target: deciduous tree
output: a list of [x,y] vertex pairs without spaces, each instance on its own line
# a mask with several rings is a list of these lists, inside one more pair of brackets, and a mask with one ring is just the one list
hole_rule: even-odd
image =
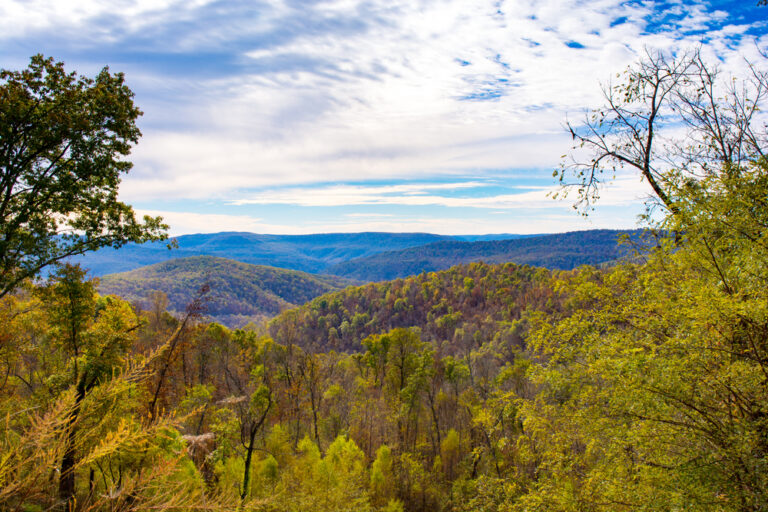
[[92,79],[65,70],[64,64],[35,54],[28,68],[20,71],[0,70],[0,297],[4,296],[23,280],[36,275],[45,267],[70,256],[108,246],[118,247],[126,243],[163,239],[167,228],[158,217],[145,217],[140,221],[131,207],[117,199],[121,176],[133,166],[125,158],[141,134],[135,122],[141,112],[133,103],[133,93],[126,84],[122,73],[112,74],[106,67]]
[[580,125],[569,122],[567,126],[575,142],[571,155],[556,173],[566,195],[571,188],[576,188],[578,195],[576,206],[587,212],[599,197],[601,187],[623,169],[637,172],[653,191],[656,201],[668,212],[677,212],[675,186],[680,179],[694,179],[719,174],[765,156],[764,149],[768,140],[767,128],[756,119],[768,96],[768,74],[751,65],[747,77],[723,77],[718,67],[707,62],[698,49],[675,55],[648,50],[642,59],[617,77],[622,79],[618,84],[609,83],[603,87],[604,105],[593,110]]

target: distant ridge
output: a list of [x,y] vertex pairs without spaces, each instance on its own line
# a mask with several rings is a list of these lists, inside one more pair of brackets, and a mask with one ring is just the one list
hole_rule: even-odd
[[421,273],[447,269],[458,264],[481,261],[488,263],[503,263],[510,262],[556,269],[568,270],[584,264],[596,265],[617,259],[625,255],[628,249],[617,242],[621,236],[639,237],[642,231],[590,230],[547,235],[543,235],[503,240],[469,242],[453,241],[437,241],[423,246],[383,252],[330,266],[325,272],[362,281],[381,281],[404,277]]
[[[267,245],[272,254],[288,254],[290,249],[297,254],[323,256],[329,261],[358,252],[371,252],[370,244],[380,241],[379,252],[328,266],[325,274],[311,274],[300,271],[252,264],[216,256],[202,255],[171,259],[125,272],[105,275],[100,279],[99,292],[119,295],[131,301],[146,303],[152,291],[159,290],[168,295],[170,310],[182,312],[204,282],[212,285],[208,313],[211,318],[230,327],[275,316],[285,310],[305,303],[321,295],[362,282],[383,281],[447,269],[456,265],[480,261],[487,263],[513,263],[557,269],[570,269],[583,264],[597,265],[615,260],[627,254],[629,248],[619,244],[618,240],[623,234],[639,240],[641,231],[592,230],[549,235],[540,235],[499,240],[470,242],[453,240],[440,240],[440,235],[363,233],[351,235],[311,235],[298,237],[241,233],[223,233],[215,235],[189,235],[183,242],[196,250],[228,251],[245,258],[245,248],[256,249],[260,244]],[[385,239],[393,244],[435,239],[439,241],[395,251],[383,251]],[[185,254],[186,250],[151,249],[138,255],[152,255],[151,250],[164,251],[163,255]],[[132,254],[128,252],[112,251],[128,258]],[[266,250],[250,257],[262,259]],[[302,244],[308,245],[302,253],[296,248]]]
[[317,276],[298,271],[249,264],[213,256],[195,256],[184,258],[174,259],[122,273],[108,275],[100,278],[99,293],[118,295],[130,301],[146,304],[152,291],[163,291],[168,297],[170,311],[183,312],[204,283],[209,284],[211,289],[207,304],[207,315],[216,321],[230,327],[237,327],[251,321],[259,321],[306,302],[325,293],[341,289],[353,283],[346,279],[333,276]]
[[425,233],[385,233],[375,232],[297,235],[271,235],[242,232],[220,232],[222,233],[185,235],[176,238],[178,249],[169,250],[164,242],[149,243],[141,245],[129,244],[119,249],[106,248],[71,259],[90,270],[91,275],[98,276],[132,270],[144,266],[176,258],[205,255],[223,257],[247,263],[292,269],[313,273],[322,272],[329,266],[349,260],[368,256],[387,250],[396,250],[424,245],[438,241],[492,239],[505,239],[525,236],[512,234],[486,235],[448,236]]

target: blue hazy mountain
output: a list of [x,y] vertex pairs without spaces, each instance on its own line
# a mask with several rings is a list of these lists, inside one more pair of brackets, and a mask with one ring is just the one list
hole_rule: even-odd
[[375,232],[301,235],[270,235],[241,232],[223,232],[219,233],[186,235],[175,238],[178,248],[169,250],[166,242],[149,243],[140,245],[129,244],[119,249],[106,248],[71,259],[89,269],[92,277],[131,270],[172,259],[202,255],[223,257],[246,263],[271,266],[313,273],[324,272],[329,266],[353,259],[366,257],[384,251],[391,251],[420,246],[441,241],[454,241],[497,240],[517,238],[524,236],[511,234],[486,235],[446,236],[424,233],[389,233]]
[[363,281],[383,281],[427,272],[443,270],[458,264],[481,261],[488,263],[505,263],[510,262],[554,269],[568,270],[584,264],[597,265],[618,259],[630,252],[630,247],[619,243],[620,237],[625,234],[630,235],[633,240],[640,237],[641,231],[589,230],[556,234],[509,238],[505,240],[473,241],[442,240],[421,246],[382,252],[332,265],[326,269],[326,273]]
[[[242,233],[225,233],[179,237],[179,249],[169,250],[162,244],[126,247],[120,250],[100,251],[111,258],[97,254],[84,258],[87,266],[89,260],[96,265],[93,274],[102,275],[99,288],[102,293],[116,294],[137,303],[145,302],[154,290],[167,293],[172,311],[181,312],[205,282],[211,286],[209,317],[232,327],[247,322],[271,317],[288,308],[302,304],[321,294],[361,282],[389,280],[452,267],[459,264],[480,261],[488,263],[516,263],[558,269],[568,269],[584,264],[597,265],[615,260],[627,254],[631,248],[619,244],[619,238],[628,232],[634,239],[639,232],[592,230],[551,235],[518,236],[497,240],[464,241],[459,238],[425,234],[364,233],[340,235],[285,236]],[[288,265],[301,266],[326,275],[311,274],[292,269]],[[106,274],[105,269],[131,267],[128,271]],[[396,250],[386,250],[389,246],[421,244]],[[270,266],[252,264],[248,261],[272,261]]]

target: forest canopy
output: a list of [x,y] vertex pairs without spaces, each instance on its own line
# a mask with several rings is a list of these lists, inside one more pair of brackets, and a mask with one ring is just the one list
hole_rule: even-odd
[[[768,162],[764,157],[766,134],[755,109],[765,87],[765,75],[754,65],[747,80],[757,89],[739,88],[737,96],[709,94],[723,83],[697,52],[676,57],[651,55],[626,74],[626,81],[610,90],[625,94],[599,112],[594,130],[573,135],[597,152],[592,160],[572,168],[584,201],[593,202],[603,164],[643,147],[638,171],[658,185],[664,209],[642,250],[612,265],[555,272],[526,266],[476,263],[326,294],[299,308],[283,312],[268,325],[235,330],[201,320],[199,299],[181,316],[170,316],[160,295],[149,309],[139,310],[117,297],[101,295],[79,267],[62,266],[42,285],[26,281],[0,299],[0,416],[0,508],[15,510],[57,510],[462,511],[762,511],[768,508]],[[683,167],[665,166],[655,149],[654,87],[686,109],[683,120],[702,144]],[[690,83],[706,86],[702,96],[687,96]],[[709,132],[713,118],[726,128],[717,138]],[[620,125],[628,107],[639,125]],[[667,82],[667,72],[685,70],[676,83]]]

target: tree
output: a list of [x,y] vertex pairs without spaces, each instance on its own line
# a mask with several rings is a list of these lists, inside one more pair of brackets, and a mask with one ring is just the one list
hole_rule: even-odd
[[644,58],[624,72],[622,82],[616,85],[610,84],[603,87],[604,105],[592,111],[582,125],[566,124],[575,142],[571,157],[556,173],[565,193],[574,186],[578,192],[577,206],[589,210],[597,199],[608,174],[612,177],[622,168],[636,171],[649,184],[662,207],[673,214],[678,211],[674,190],[681,182],[719,174],[764,156],[768,133],[755,119],[768,94],[768,74],[749,64],[750,75],[743,79],[722,80],[718,68],[707,63],[698,49],[675,56],[647,50]]
[[519,401],[525,437],[518,445],[537,464],[535,490],[520,503],[518,510],[563,510],[569,504],[579,510],[636,510],[651,502],[655,509],[759,511],[768,508],[768,438],[765,434],[768,423],[768,362],[766,281],[768,277],[768,206],[765,199],[768,169],[764,161],[706,182],[706,195],[697,187],[690,191],[676,191],[680,213],[669,217],[672,227],[683,234],[676,245],[663,244],[640,265],[626,263],[604,272],[586,268],[565,277],[559,288],[571,295],[569,309],[533,329],[531,340],[543,364],[535,365],[533,374],[541,392],[535,400]]
[[274,493],[270,506],[264,509],[272,511],[297,511],[312,510],[332,512],[353,511],[372,512],[367,485],[368,478],[365,455],[352,439],[340,435],[330,444],[324,457],[315,443],[307,435],[297,445],[298,455],[283,474],[279,488],[280,492]]
[[329,359],[326,365],[318,354],[312,352],[299,354],[297,366],[299,374],[304,383],[310,403],[312,415],[312,429],[316,444],[322,449],[322,446],[318,429],[318,412],[322,404],[323,396],[323,385],[326,378],[333,374],[334,365],[334,361]]
[[18,355],[4,362],[11,365],[0,389],[0,407],[4,428],[0,430],[0,510],[121,510],[182,509],[204,507],[203,482],[186,452],[183,440],[175,428],[179,419],[170,415],[147,422],[142,406],[155,360],[164,354],[162,349],[138,354],[135,343],[142,323],[128,303],[114,297],[99,297],[94,293],[95,282],[85,279],[84,272],[76,266],[64,265],[59,268],[44,286],[25,284],[23,289],[0,300],[1,345],[8,334],[14,338],[11,348]]
[[20,71],[0,70],[0,297],[6,295],[25,279],[36,276],[45,267],[68,257],[107,246],[118,247],[126,243],[164,239],[166,227],[159,217],[144,217],[143,222],[138,220],[132,207],[116,199],[121,175],[128,172],[133,164],[123,159],[141,135],[135,121],[142,113],[133,103],[133,92],[126,86],[122,73],[111,74],[106,66],[95,78],[80,77],[74,72],[66,73],[63,63],[35,54],[27,69]]
[[[571,128],[580,144],[593,150],[590,162],[574,164],[581,201],[594,201],[605,162],[634,166],[653,187],[667,211],[659,226],[676,234],[674,245],[665,240],[635,263],[625,262],[603,272],[585,268],[564,278],[555,288],[570,296],[567,307],[533,328],[529,339],[538,359],[531,374],[540,391],[535,400],[518,400],[523,435],[517,444],[524,458],[536,469],[530,492],[517,503],[515,510],[636,510],[652,502],[655,509],[758,511],[768,508],[767,477],[768,450],[766,392],[768,388],[766,292],[768,248],[768,161],[765,156],[766,129],[756,118],[768,89],[767,74],[751,66],[748,79],[719,82],[717,69],[706,64],[697,51],[673,60],[655,54],[627,73],[628,82],[607,90],[608,108],[596,111],[581,135]],[[662,146],[656,134],[670,128],[686,128],[684,139],[667,138]]]
[[69,414],[65,431],[66,442],[59,473],[59,496],[67,505],[66,510],[74,510],[75,496],[75,470],[78,460],[78,427],[84,402],[90,393],[103,382],[112,379],[115,373],[123,364],[123,359],[135,337],[134,331],[140,326],[128,303],[107,299],[98,305],[94,281],[85,279],[85,272],[77,266],[63,265],[57,270],[46,287],[38,290],[51,325],[50,349],[64,356],[64,367],[59,375],[49,375],[49,382],[59,381],[63,389],[74,389],[74,403]]
[[272,368],[275,345],[270,338],[257,336],[253,331],[238,330],[224,342],[233,344],[237,350],[237,354],[231,366],[225,369],[227,385],[234,393],[219,403],[231,407],[236,417],[239,430],[240,443],[245,451],[243,474],[239,492],[241,508],[249,496],[252,483],[252,464],[257,442],[257,436],[264,428],[271,410],[276,403],[273,391]]
[[[528,337],[535,356],[530,375],[540,391],[535,399],[509,400],[517,406],[522,434],[517,444],[521,464],[532,467],[530,489],[511,510],[645,510],[693,510],[756,511],[768,508],[768,440],[766,436],[768,379],[766,293],[768,258],[768,171],[766,126],[756,118],[768,92],[768,75],[750,64],[748,78],[720,81],[717,68],[708,65],[697,51],[674,58],[649,52],[644,60],[626,73],[625,83],[604,89],[608,105],[595,111],[582,128],[568,125],[577,143],[591,152],[591,160],[574,160],[560,170],[561,183],[574,176],[582,207],[598,198],[602,172],[623,166],[636,168],[653,189],[666,211],[658,225],[675,234],[675,243],[666,240],[634,262],[623,262],[603,271],[587,268],[560,277],[554,288],[569,297],[562,310],[535,324]],[[675,131],[685,136],[675,139],[668,134]]]

